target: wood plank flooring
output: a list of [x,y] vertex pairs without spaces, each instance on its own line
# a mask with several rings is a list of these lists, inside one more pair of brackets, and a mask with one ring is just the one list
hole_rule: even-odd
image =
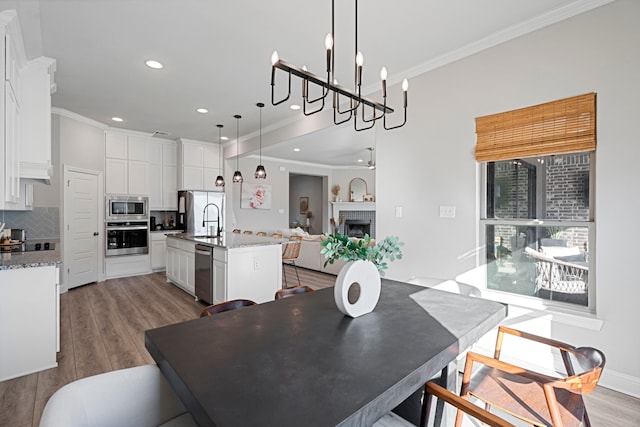
[[[154,362],[144,347],[144,334],[145,330],[196,318],[205,305],[167,282],[164,273],[154,273],[148,275],[110,280],[77,288],[61,295],[61,350],[58,354],[58,367],[6,381],[0,383],[0,427],[37,427],[46,402],[57,389],[74,380],[105,372]],[[598,386],[596,391],[586,397],[593,426],[621,427],[640,424],[640,400]],[[316,288],[333,287],[335,276],[298,268],[301,283]],[[286,265],[285,272],[290,287],[298,283],[293,268]]]

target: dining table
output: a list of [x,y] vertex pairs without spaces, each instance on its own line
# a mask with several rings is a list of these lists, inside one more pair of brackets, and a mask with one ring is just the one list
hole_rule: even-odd
[[356,318],[345,316],[335,306],[333,287],[145,331],[145,345],[167,380],[199,426],[215,426],[219,427],[268,425],[287,426],[370,426],[423,386],[425,382],[454,363],[457,356],[498,325],[507,316],[507,305],[496,302],[382,278],[380,299],[373,312]]

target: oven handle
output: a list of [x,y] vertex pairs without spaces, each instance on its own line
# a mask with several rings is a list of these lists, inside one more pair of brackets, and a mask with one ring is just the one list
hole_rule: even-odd
[[149,228],[146,226],[118,226],[114,227],[110,226],[107,226],[106,229],[108,231],[119,231],[140,230],[146,230]]

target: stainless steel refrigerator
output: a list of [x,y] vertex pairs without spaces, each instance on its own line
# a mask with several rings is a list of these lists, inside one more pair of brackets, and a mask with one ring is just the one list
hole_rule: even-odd
[[216,235],[218,230],[224,231],[224,202],[225,197],[224,192],[206,191],[186,190],[178,192],[178,226],[187,232],[196,235]]

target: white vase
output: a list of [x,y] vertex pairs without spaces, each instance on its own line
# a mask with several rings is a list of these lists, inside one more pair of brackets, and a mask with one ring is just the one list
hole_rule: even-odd
[[[379,273],[375,265],[369,261],[349,261],[340,271],[335,282],[334,293],[335,302],[339,311],[348,316],[355,318],[373,311],[380,297],[381,285],[381,281]],[[354,286],[359,286],[359,297],[354,301],[349,301],[349,291]]]

